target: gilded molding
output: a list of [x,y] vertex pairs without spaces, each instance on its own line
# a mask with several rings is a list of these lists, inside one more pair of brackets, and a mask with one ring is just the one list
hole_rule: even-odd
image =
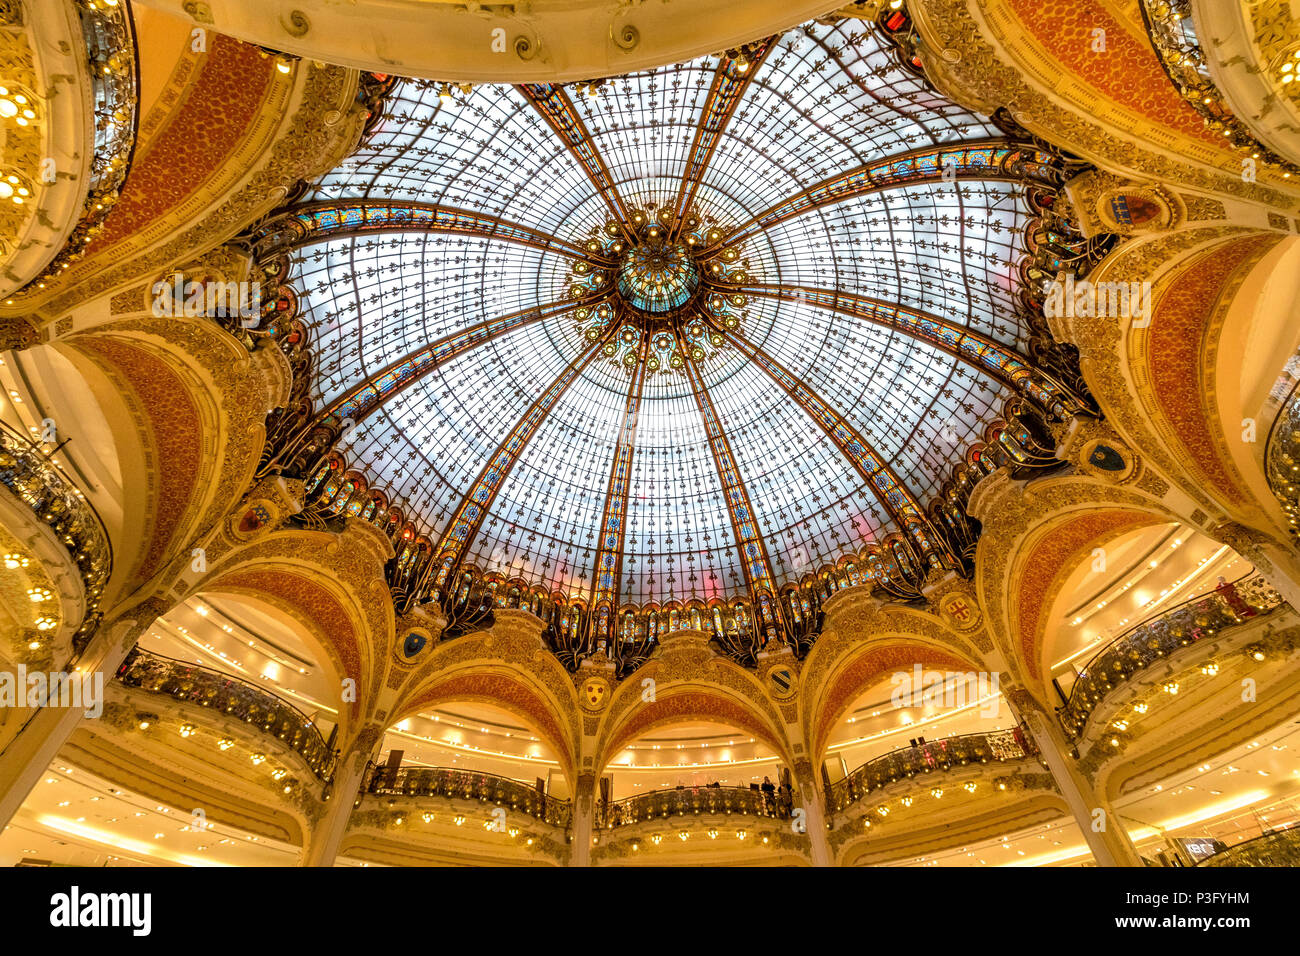
[[[197,223],[141,256],[131,258],[68,289],[36,307],[37,313],[50,317],[147,274],[161,272],[177,261],[183,261],[233,236],[267,210],[275,196],[284,196],[296,182],[318,174],[353,149],[365,119],[365,108],[353,101],[357,83],[357,72],[339,67],[304,65],[307,72],[300,105],[286,134],[277,138],[265,165],[253,172],[241,188],[226,197],[220,205],[196,219]],[[342,119],[335,119],[341,110],[345,111]]]
[[[1019,62],[1010,66],[988,41],[986,30],[994,32],[992,11],[999,23],[1024,29],[1004,0],[912,0],[909,6],[923,40],[921,55],[929,78],[944,94],[987,113],[1006,105],[1019,123],[1075,153],[1117,170],[1136,171],[1162,181],[1188,184],[1216,193],[1232,195],[1289,210],[1297,208],[1297,195],[1257,184],[1244,183],[1241,178],[1179,161],[1135,141],[1139,133],[1084,119],[1079,109],[1057,106],[1058,92],[1050,96],[1028,79],[1028,69]],[[1074,75],[1048,54],[1038,53],[1039,62],[1062,75]],[[980,25],[971,14],[972,4],[981,11]],[[1224,161],[1238,162],[1235,154],[1225,154]],[[997,36],[998,43],[1006,45],[1005,37]]]

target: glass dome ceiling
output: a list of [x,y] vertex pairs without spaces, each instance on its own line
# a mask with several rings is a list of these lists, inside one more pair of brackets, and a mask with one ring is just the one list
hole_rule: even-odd
[[319,181],[291,211],[293,273],[317,358],[313,402],[345,425],[342,451],[405,512],[425,524],[444,571],[470,564],[613,607],[773,593],[781,584],[911,525],[924,536],[924,503],[937,493],[953,459],[1014,394],[1052,395],[1054,384],[1031,368],[1017,296],[1026,225],[1025,174],[1007,172],[1009,160],[1042,161],[987,120],[941,97],[901,64],[887,40],[859,21],[807,25],[738,52],[577,86],[481,86],[468,92],[427,81],[398,81],[376,131],[348,162]]

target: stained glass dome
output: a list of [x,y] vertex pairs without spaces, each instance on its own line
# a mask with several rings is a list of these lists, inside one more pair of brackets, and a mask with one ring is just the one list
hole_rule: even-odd
[[1028,358],[1030,334],[1020,299],[1026,232],[1036,214],[1026,197],[1050,160],[1028,141],[936,94],[874,25],[815,22],[737,51],[579,86],[478,86],[468,92],[429,81],[398,80],[375,130],[349,162],[314,184],[282,222],[316,357],[315,406],[342,427],[342,448],[350,464],[427,533],[440,579],[471,565],[608,608],[751,598],[759,608],[784,585],[896,536],[925,562],[946,560],[926,505],[940,493],[953,463],[1016,396],[1052,405],[1060,388]]

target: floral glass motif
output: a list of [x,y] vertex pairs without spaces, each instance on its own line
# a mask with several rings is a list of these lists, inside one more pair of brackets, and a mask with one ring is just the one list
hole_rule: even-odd
[[[996,173],[1007,148],[1003,132],[986,118],[945,99],[897,61],[888,42],[858,19],[810,23],[777,37],[742,79],[718,55],[607,79],[591,97],[564,87],[485,85],[446,100],[434,81],[399,80],[373,133],[345,164],[308,186],[291,271],[316,353],[315,405],[354,422],[339,448],[457,560],[590,601],[600,571],[613,580],[617,604],[733,600],[761,581],[782,585],[887,536],[949,477],[956,448],[974,442],[1011,396],[1032,392],[1028,325],[1017,308],[1025,229],[1031,218],[1022,181]],[[596,567],[606,527],[619,536],[619,561]],[[685,196],[691,225],[677,228],[677,205]],[[628,235],[653,221],[664,235]],[[858,295],[852,310],[835,297]]]

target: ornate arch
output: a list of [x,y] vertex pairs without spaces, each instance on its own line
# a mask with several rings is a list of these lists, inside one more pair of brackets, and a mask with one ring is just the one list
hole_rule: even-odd
[[561,761],[561,768],[572,785],[576,783],[576,767],[582,733],[577,693],[569,674],[540,641],[541,622],[526,612],[497,609],[495,622],[489,630],[476,632],[435,646],[426,659],[404,674],[401,669],[391,672],[389,685],[400,688],[392,718],[385,718],[389,725],[436,700],[472,699],[502,707],[540,729]]
[[576,747],[571,724],[534,675],[522,668],[483,662],[459,667],[407,698],[389,723],[395,722],[424,708],[454,701],[473,701],[496,706],[513,714],[535,730],[556,754],[562,771],[573,787],[576,780],[574,771]]
[[914,0],[908,5],[923,41],[922,56],[928,76],[944,91],[987,112],[1006,105],[1024,127],[1102,167],[1144,177],[1185,184],[1285,208],[1295,205],[1297,189],[1277,172],[1262,171],[1256,184],[1241,180],[1241,154],[1206,126],[1199,114],[1179,95],[1157,58],[1140,17],[1120,15],[1106,0],[1081,0],[1064,5],[1041,4],[1035,0]]
[[130,594],[159,574],[188,542],[218,522],[242,495],[256,465],[265,432],[261,410],[278,395],[284,378],[265,363],[254,362],[236,340],[214,323],[146,318],[114,322],[91,333],[69,336],[56,346],[83,374],[107,416],[119,454],[123,487],[131,489],[124,502],[124,526],[145,529],[138,537],[114,541],[116,564],[109,597]]
[[809,712],[807,724],[814,766],[819,766],[824,756],[831,730],[861,692],[888,674],[911,671],[914,665],[964,672],[980,665],[974,660],[929,643],[875,637],[842,660],[828,679],[814,709]]
[[[1083,372],[1109,420],[1119,432],[1206,510],[1227,513],[1246,524],[1270,526],[1276,509],[1270,495],[1259,496],[1265,486],[1256,480],[1254,490],[1239,466],[1242,422],[1225,422],[1222,417],[1225,387],[1235,398],[1240,392],[1240,382],[1219,382],[1224,367],[1241,367],[1222,352],[1224,329],[1240,288],[1255,268],[1276,249],[1284,236],[1242,228],[1218,226],[1133,239],[1112,253],[1089,277],[1093,282],[1152,283],[1150,325],[1130,323],[1126,329],[1110,317],[1070,317],[1069,336],[1078,345]],[[1245,342],[1240,318],[1229,342]]]
[[1014,676],[1030,685],[1041,702],[1046,699],[1046,678],[1041,663],[1045,623],[1054,597],[1073,570],[1099,545],[1121,534],[1154,524],[1184,519],[1153,494],[1169,487],[1158,479],[1139,478],[1136,487],[1124,487],[1079,474],[1041,479],[1022,488],[1002,474],[988,478],[973,509],[978,511],[985,528],[976,556],[976,585],[1003,654]]
[[692,720],[706,720],[729,724],[754,735],[769,746],[792,769],[794,754],[779,712],[755,676],[729,659],[718,657],[708,645],[706,634],[683,630],[665,638],[660,655],[647,662],[619,685],[599,726],[593,727],[595,767],[598,773],[631,740],[660,726]]
[[206,549],[209,568],[206,573],[189,572],[175,590],[178,601],[200,593],[229,593],[248,596],[267,602],[300,623],[313,638],[339,678],[356,681],[356,699],[348,703],[340,699],[340,747],[345,745],[379,702],[385,674],[386,655],[394,640],[395,616],[383,575],[384,541],[377,529],[358,521],[349,521],[342,534],[291,530],[272,532],[247,544],[231,547],[217,540]]
[[141,117],[130,175],[95,238],[72,256],[68,267],[46,281],[44,289],[29,285],[10,309],[41,323],[56,320],[80,303],[198,254],[230,236],[281,201],[296,182],[319,174],[354,147],[367,115],[366,105],[357,101],[358,74],[342,67],[301,64],[285,73],[258,47],[212,31],[206,33],[208,48],[198,53],[187,43],[150,114]]

